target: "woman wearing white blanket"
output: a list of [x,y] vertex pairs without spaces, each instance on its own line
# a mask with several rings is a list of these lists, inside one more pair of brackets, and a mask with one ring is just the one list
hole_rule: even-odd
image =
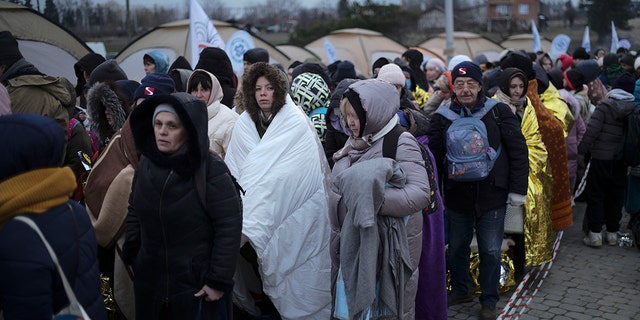
[[243,78],[242,87],[246,111],[237,119],[225,160],[232,173],[246,192],[243,198],[243,247],[240,252],[244,258],[250,257],[251,249],[255,250],[264,292],[268,295],[283,319],[328,319],[330,312],[330,269],[329,244],[330,229],[327,210],[327,198],[328,166],[317,135],[308,118],[292,101],[288,94],[286,75],[276,68],[264,63],[256,63]]

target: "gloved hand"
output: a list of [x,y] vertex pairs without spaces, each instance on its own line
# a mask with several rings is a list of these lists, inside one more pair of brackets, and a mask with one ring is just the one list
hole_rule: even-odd
[[526,199],[526,195],[523,195],[515,193],[509,193],[508,196],[507,203],[512,206],[516,207],[517,206],[523,206],[524,204]]

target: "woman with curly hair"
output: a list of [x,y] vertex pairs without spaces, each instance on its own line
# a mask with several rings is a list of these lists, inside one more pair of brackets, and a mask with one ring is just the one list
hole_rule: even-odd
[[262,289],[271,301],[283,319],[328,319],[330,312],[330,275],[329,238],[330,234],[326,193],[328,188],[326,184],[329,171],[322,147],[315,130],[310,124],[308,118],[289,96],[286,75],[278,69],[266,63],[256,63],[243,77],[242,87],[245,111],[236,121],[225,159],[232,173],[246,192],[243,197],[243,238],[239,271],[245,266],[247,271],[237,272],[234,292],[241,308],[254,316],[276,311],[257,307],[250,295],[246,279],[260,277]]

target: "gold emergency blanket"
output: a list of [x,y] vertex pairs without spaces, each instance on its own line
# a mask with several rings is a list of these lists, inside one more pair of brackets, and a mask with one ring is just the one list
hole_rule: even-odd
[[[565,103],[561,100],[555,99],[552,92],[548,93],[547,102],[543,103],[538,93],[538,85],[537,80],[530,80],[527,95],[529,102],[527,108],[533,108],[537,117],[539,129],[544,144],[547,150],[549,166],[551,170],[553,182],[551,205],[551,217],[554,230],[562,230],[570,226],[573,222],[567,156],[565,136],[566,138],[566,131],[563,127],[570,128],[573,123],[572,118]],[[560,111],[563,107],[567,110],[563,118],[565,122],[561,121],[555,117],[551,110],[557,110],[562,117],[563,113]],[[557,91],[551,84],[548,90]],[[571,121],[568,120],[567,116],[571,116]]]
[[522,133],[525,138],[528,150],[529,167],[528,184],[525,206],[524,236],[525,240],[525,265],[530,266],[540,265],[550,261],[552,257],[552,248],[555,236],[552,226],[551,215],[551,205],[553,182],[549,165],[547,150],[542,140],[535,111],[531,106],[527,106],[524,111],[521,126]]

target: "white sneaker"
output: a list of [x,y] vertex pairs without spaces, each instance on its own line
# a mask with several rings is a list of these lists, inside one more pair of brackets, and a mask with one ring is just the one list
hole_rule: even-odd
[[598,247],[602,246],[602,237],[601,233],[588,232],[590,233],[582,239],[585,245],[592,247]]
[[606,232],[606,240],[607,244],[613,246],[617,245],[617,232]]

